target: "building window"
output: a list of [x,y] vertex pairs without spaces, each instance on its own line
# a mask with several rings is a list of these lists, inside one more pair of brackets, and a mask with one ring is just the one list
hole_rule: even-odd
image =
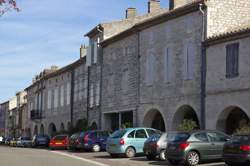
[[51,109],[52,99],[52,91],[50,90],[48,90],[48,94],[46,95],[48,95],[47,100],[48,98],[47,103],[47,108],[50,109]]
[[168,48],[165,49],[164,64],[164,78],[165,82],[169,82],[171,81],[172,67],[172,49]]
[[232,43],[234,44],[230,44],[226,46],[226,77],[229,78],[237,77],[239,74],[239,43]]
[[74,85],[74,101],[75,103],[78,99],[79,94],[78,96],[79,89],[79,85],[78,87],[79,84],[79,81],[77,80],[75,80]]
[[66,97],[67,101],[66,100],[68,106],[70,103],[71,87],[71,85],[69,81],[67,84],[67,90],[66,91],[67,95],[66,93],[67,99]]
[[64,86],[62,85],[60,89],[60,102],[62,108],[64,105]]
[[85,76],[84,83],[84,93],[83,91],[84,95],[84,98],[87,98],[88,91],[87,87],[88,89],[88,81],[87,76]]
[[154,81],[155,77],[155,56],[153,54],[149,54],[151,55],[147,56],[146,65],[146,84],[148,85],[152,85]]
[[194,76],[194,52],[195,54],[193,44],[189,43],[185,45],[184,50],[184,79],[188,80],[192,80]]
[[96,106],[99,106],[100,104],[100,82],[99,80],[96,84]]
[[94,105],[94,87],[93,83],[91,83],[90,90],[89,101],[89,105],[91,109]]
[[58,107],[58,103],[59,93],[58,87],[56,87],[54,91],[54,108],[57,108]]

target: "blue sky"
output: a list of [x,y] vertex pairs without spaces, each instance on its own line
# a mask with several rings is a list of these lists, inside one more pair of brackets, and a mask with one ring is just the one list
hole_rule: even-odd
[[[45,68],[55,65],[62,67],[78,59],[79,57],[79,48],[81,44],[87,43],[87,39],[83,35],[99,23],[122,19],[125,17],[125,10],[129,7],[136,7],[141,15],[142,14],[147,12],[147,0],[61,0],[17,0],[17,3],[22,12],[9,12],[0,18],[0,103],[6,101],[13,96],[19,91],[30,85],[33,77]],[[161,0],[162,7],[167,7],[168,0]]]

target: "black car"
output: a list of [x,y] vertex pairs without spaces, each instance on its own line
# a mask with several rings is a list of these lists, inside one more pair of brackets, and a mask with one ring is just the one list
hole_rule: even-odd
[[155,134],[150,137],[145,141],[143,149],[144,153],[146,156],[148,160],[153,160],[157,157],[155,156],[159,156],[160,160],[166,160],[165,152],[167,145],[167,133],[158,133],[156,134]]
[[74,134],[69,138],[69,142],[68,149],[71,150],[75,151],[78,150],[82,150],[84,146],[84,132],[79,132]]
[[218,131],[202,130],[197,130],[199,131],[186,132],[182,132],[168,133],[168,143],[166,151],[167,158],[169,162],[173,165],[177,165],[181,162],[183,162],[188,165],[190,166],[194,166],[199,165],[200,161],[211,160],[220,160],[222,159],[223,151],[223,147],[226,142],[230,139],[230,137],[224,133]]
[[32,147],[48,147],[49,145],[50,139],[48,135],[35,135],[32,140]]
[[242,166],[244,165],[249,166],[250,164],[250,135],[234,135],[231,139],[231,140],[227,142],[224,146],[223,153],[223,159],[227,164],[229,166],[235,166],[237,165]]

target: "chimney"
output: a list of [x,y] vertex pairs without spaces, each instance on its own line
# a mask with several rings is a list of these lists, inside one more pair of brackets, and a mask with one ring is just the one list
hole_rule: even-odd
[[126,19],[135,18],[137,16],[137,12],[136,8],[131,8],[133,7],[129,8],[126,10]]
[[87,47],[85,45],[81,45],[80,50],[80,58],[82,58],[86,56],[87,52]]
[[160,0],[149,0],[148,3],[148,13],[152,13],[156,12],[161,9],[160,4]]

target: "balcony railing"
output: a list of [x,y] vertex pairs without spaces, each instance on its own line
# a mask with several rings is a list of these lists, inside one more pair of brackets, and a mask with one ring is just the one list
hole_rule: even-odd
[[37,110],[31,110],[31,114],[29,115],[31,115],[30,119],[33,120],[42,119],[42,113]]

